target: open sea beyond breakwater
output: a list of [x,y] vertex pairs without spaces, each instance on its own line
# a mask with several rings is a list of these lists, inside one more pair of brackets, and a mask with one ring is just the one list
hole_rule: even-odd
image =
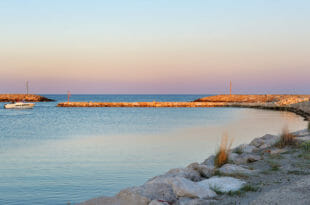
[[[280,133],[284,125],[288,124],[291,131],[303,129],[307,126],[303,118],[292,113],[241,108],[104,108],[62,108],[56,107],[57,103],[66,101],[66,95],[43,95],[57,101],[53,102],[38,102],[33,110],[8,110],[2,109],[4,103],[1,103],[0,116],[0,204],[61,204],[82,202],[93,197],[115,195],[120,189],[144,183],[147,179],[165,172],[171,168],[184,167],[190,163],[203,160],[215,152],[221,136],[225,132],[234,139],[234,144],[249,143],[254,137],[259,137],[267,133],[276,134]],[[175,102],[191,101],[208,95],[73,95],[70,101],[117,102],[141,102],[164,101]]]

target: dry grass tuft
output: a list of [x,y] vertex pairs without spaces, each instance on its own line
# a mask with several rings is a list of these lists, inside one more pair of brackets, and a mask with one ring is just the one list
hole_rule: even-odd
[[286,147],[284,146],[296,145],[296,139],[295,141],[296,136],[290,133],[289,132],[288,128],[286,125],[283,129],[282,133],[279,140],[276,145],[281,148]]
[[232,144],[233,140],[229,140],[227,134],[223,135],[219,149],[216,154],[215,159],[215,165],[216,167],[220,167],[227,163],[228,162],[229,152],[230,149]]

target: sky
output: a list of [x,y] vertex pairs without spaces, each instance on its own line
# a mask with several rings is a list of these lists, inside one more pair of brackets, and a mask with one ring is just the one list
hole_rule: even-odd
[[229,92],[229,81],[232,81],[233,93],[243,94],[250,93],[289,93],[310,94],[310,1],[306,0],[224,0],[220,1],[202,0],[133,0],[129,1],[63,0],[44,1],[40,0],[1,0],[0,5],[0,93],[25,93],[25,81],[29,81],[30,93],[53,94],[61,94],[69,91],[73,94],[221,94]]

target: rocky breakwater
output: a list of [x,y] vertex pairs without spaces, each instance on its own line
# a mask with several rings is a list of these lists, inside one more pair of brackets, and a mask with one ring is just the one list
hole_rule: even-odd
[[218,95],[214,96],[211,96],[198,99],[193,102],[206,102],[221,103],[225,103],[227,107],[236,107],[253,108],[264,109],[277,110],[293,112],[303,117],[308,120],[310,119],[310,95]]
[[39,95],[29,94],[0,94],[0,102],[6,102],[19,101],[36,102],[46,102],[55,101],[53,100]]
[[157,102],[153,101],[155,102],[66,102],[60,103],[56,106],[61,107],[222,107],[226,105],[226,103],[218,102],[212,103],[214,102]]
[[[81,205],[173,205],[194,205],[219,204],[310,204],[310,198],[308,197],[310,193],[310,133],[307,129],[286,136],[294,136],[292,143],[287,145],[280,143],[284,135],[278,136],[268,134],[262,137],[254,139],[250,144],[244,144],[227,151],[228,159],[225,164],[218,166],[215,155],[211,156],[201,163],[193,163],[184,168],[180,168],[172,169],[163,175],[157,176],[149,180],[142,185],[125,189],[119,192],[116,196],[110,197],[100,197],[86,201]],[[274,195],[270,196],[271,191]]]

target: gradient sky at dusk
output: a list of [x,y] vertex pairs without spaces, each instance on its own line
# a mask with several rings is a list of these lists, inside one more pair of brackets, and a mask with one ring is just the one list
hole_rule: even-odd
[[1,0],[0,5],[0,93],[20,93],[25,91],[25,81],[29,80],[31,93],[66,93],[68,89],[73,93],[100,93],[104,94],[135,93],[224,93],[228,91],[228,81],[232,80],[234,93],[310,93],[310,1],[293,0],[233,0],[227,1],[189,0],[133,0],[129,1],[61,0],[46,1],[38,0]]

